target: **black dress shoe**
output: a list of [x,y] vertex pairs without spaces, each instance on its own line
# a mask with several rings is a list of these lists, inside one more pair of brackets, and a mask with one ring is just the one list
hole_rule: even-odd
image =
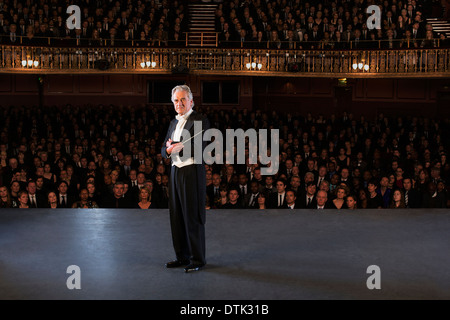
[[185,272],[187,273],[201,270],[204,266],[204,264],[191,264],[187,265],[184,269]]
[[166,268],[175,268],[184,266],[189,265],[189,261],[185,261],[176,260],[166,263]]

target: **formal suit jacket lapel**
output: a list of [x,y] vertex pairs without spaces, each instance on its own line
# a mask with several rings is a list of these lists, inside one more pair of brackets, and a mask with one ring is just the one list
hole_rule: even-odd
[[178,121],[179,120],[175,119],[171,121],[170,126],[168,132],[170,134],[168,134],[171,140],[172,139],[173,141],[173,137]]

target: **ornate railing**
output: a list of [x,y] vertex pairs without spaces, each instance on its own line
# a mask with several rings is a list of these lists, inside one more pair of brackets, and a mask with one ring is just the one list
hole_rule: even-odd
[[299,75],[313,77],[335,77],[370,76],[379,75],[389,77],[399,76],[404,77],[450,77],[450,48],[421,49],[383,50],[378,49],[364,50],[290,50],[209,48],[139,48],[79,47],[56,47],[0,46],[0,72],[5,73],[17,72],[28,73],[96,73],[100,72],[123,73],[156,73],[189,72],[197,74],[218,74],[292,76]]

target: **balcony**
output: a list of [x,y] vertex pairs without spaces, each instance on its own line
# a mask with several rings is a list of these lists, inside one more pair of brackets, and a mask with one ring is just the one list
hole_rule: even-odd
[[422,48],[380,49],[381,45],[374,49],[350,50],[316,49],[312,50],[290,49],[246,48],[238,44],[231,48],[220,48],[188,47],[184,45],[169,47],[153,43],[146,47],[134,46],[54,46],[40,45],[36,46],[4,45],[0,46],[0,73],[34,73],[57,74],[97,73],[130,74],[158,74],[187,73],[199,75],[222,75],[304,77],[359,77],[428,77],[450,77],[450,48]]

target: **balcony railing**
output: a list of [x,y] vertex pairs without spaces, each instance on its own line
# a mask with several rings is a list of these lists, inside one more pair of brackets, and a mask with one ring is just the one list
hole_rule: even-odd
[[368,76],[381,75],[387,77],[404,76],[419,77],[450,77],[450,48],[416,49],[401,49],[331,50],[316,49],[312,50],[296,50],[240,48],[207,48],[115,47],[60,47],[38,46],[19,46],[1,45],[0,50],[0,72],[7,73],[15,72],[32,73],[96,73],[100,72],[123,73],[157,73],[188,72],[198,74],[221,74],[287,76],[301,75],[311,77],[337,77]]

